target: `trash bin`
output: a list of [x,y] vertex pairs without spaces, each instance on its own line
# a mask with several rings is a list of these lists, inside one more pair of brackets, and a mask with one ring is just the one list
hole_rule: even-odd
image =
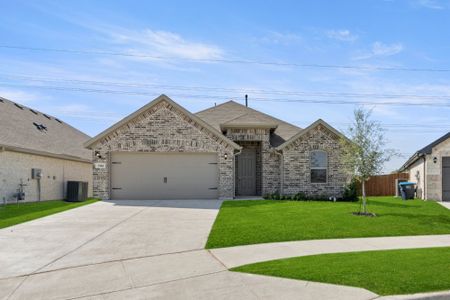
[[403,182],[399,183],[399,185],[400,190],[402,199],[405,200],[410,199],[414,199],[416,183],[412,182]]

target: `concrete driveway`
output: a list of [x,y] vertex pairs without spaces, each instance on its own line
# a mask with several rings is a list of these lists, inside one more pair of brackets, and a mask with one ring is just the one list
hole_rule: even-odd
[[166,200],[162,201],[115,201],[99,202],[26,223],[0,230],[0,299],[179,299],[278,299],[373,299],[376,295],[363,289],[230,272],[217,258],[203,248],[221,203],[219,200]]

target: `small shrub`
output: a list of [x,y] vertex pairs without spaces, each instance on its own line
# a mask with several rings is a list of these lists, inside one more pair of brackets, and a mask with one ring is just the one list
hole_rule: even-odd
[[273,199],[271,200],[281,200],[281,196],[280,196],[279,192],[275,192],[276,193],[273,193],[271,198]]
[[293,197],[293,199],[299,201],[303,201],[307,200],[307,196],[304,192],[300,192],[296,194]]
[[342,201],[350,201],[355,202],[353,201],[358,201],[357,188],[356,184],[357,184],[356,180],[354,178],[350,183],[345,186],[342,198]]

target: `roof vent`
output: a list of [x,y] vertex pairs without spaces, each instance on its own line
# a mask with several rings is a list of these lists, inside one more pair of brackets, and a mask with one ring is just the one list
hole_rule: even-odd
[[33,110],[34,109],[29,109],[30,111],[36,115],[38,115],[37,111]]
[[51,120],[51,117],[46,114],[43,114],[43,116],[50,120]]
[[3,103],[4,103],[4,99],[0,98],[0,102]]
[[13,104],[20,109],[24,110],[23,109],[23,106],[20,105],[16,103]]
[[47,127],[46,126],[42,124],[38,124],[35,122],[33,122],[33,125],[40,131],[47,131]]
[[62,121],[57,118],[55,118],[56,121],[62,124]]

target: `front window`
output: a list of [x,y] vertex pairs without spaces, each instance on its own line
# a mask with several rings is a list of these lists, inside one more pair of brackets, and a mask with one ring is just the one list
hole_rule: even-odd
[[311,183],[326,183],[327,181],[327,177],[328,157],[327,152],[323,151],[314,151],[312,152],[311,153]]

